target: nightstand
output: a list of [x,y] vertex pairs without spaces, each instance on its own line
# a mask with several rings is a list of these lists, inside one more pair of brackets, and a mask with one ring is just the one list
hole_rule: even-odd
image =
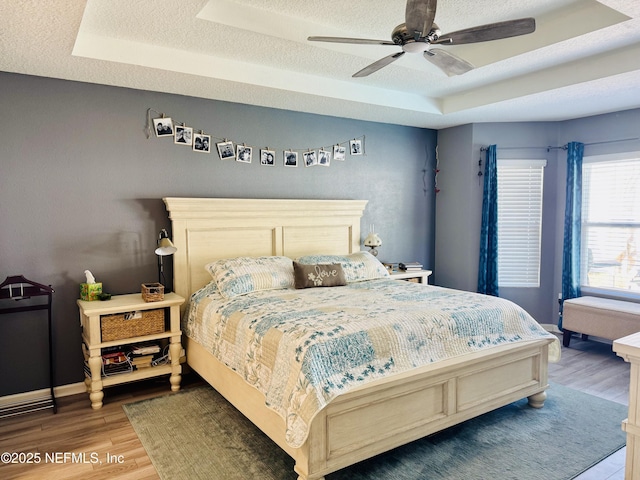
[[[89,301],[77,300],[82,330],[83,349],[85,353],[85,381],[93,409],[102,408],[103,388],[109,386],[168,374],[172,392],[180,390],[181,372],[180,357],[182,352],[180,322],[180,307],[184,302],[184,298],[174,293],[166,293],[163,300],[145,303],[140,293],[136,294],[117,295],[106,301]],[[130,371],[107,376],[103,375],[103,349],[141,343],[151,341],[167,341],[170,363]],[[135,317],[128,321],[134,322],[143,315],[159,314],[158,310],[162,310],[164,323],[156,324],[159,328],[154,329],[152,333],[113,339],[113,335],[107,340],[103,340],[102,322],[122,316],[122,318]]]
[[428,277],[432,274],[432,270],[426,270],[408,271],[398,270],[390,273],[391,279],[410,281],[415,283],[428,284]]

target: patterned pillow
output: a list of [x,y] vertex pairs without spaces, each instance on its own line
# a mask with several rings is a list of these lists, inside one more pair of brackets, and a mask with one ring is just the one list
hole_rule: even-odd
[[267,257],[241,257],[220,260],[204,266],[215,281],[220,294],[227,298],[262,290],[294,288],[293,261],[287,257],[277,256],[269,256]]
[[342,268],[340,264],[326,264],[304,265],[293,261],[295,284],[295,288],[298,289],[313,287],[329,287],[346,285],[346,279]]
[[368,252],[364,251],[347,255],[310,255],[299,257],[295,261],[301,264],[311,265],[318,264],[330,264],[337,263],[341,264],[347,282],[350,283],[384,277],[388,277],[389,273],[379,260]]

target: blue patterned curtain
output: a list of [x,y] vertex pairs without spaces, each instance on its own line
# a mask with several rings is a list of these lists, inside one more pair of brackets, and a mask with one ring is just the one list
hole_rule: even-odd
[[498,230],[497,165],[497,145],[492,145],[487,149],[484,178],[484,188],[482,210],[482,221],[480,239],[480,252],[478,278],[478,293],[486,294],[495,296],[499,296],[498,281]]
[[[563,245],[562,278],[562,301],[580,296],[580,255],[581,233],[582,185],[582,169],[584,144],[577,142],[570,142],[567,146],[567,165],[566,198]],[[559,318],[558,326],[562,330],[562,313]]]

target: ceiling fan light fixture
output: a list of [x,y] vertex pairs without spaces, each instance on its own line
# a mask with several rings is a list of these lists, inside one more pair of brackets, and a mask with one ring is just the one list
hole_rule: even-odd
[[429,44],[423,41],[412,41],[405,43],[402,47],[403,51],[409,53],[423,53],[429,49]]

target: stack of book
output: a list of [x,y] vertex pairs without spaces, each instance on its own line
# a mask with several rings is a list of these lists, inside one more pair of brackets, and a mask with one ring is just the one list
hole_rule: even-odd
[[[129,373],[135,370],[154,366],[162,355],[160,344],[144,344],[104,348],[102,351],[102,376],[109,376],[124,373]],[[89,358],[89,351],[83,343],[83,351],[85,358],[84,367],[85,375],[90,378],[92,375],[88,364]]]
[[390,263],[386,262],[388,263],[383,263],[383,265],[387,270],[389,273],[393,273],[393,272],[398,270],[398,263]]
[[161,349],[159,345],[154,343],[150,344],[131,345],[127,355],[134,369],[139,369],[151,367],[154,360],[159,356]]
[[409,262],[405,263],[399,263],[399,266],[400,270],[409,271],[419,271],[423,269],[423,265],[421,263],[417,262]]
[[132,366],[124,351],[119,350],[117,351],[113,351],[103,352],[102,357],[102,365],[103,375],[108,376],[123,373],[128,373],[132,371]]

